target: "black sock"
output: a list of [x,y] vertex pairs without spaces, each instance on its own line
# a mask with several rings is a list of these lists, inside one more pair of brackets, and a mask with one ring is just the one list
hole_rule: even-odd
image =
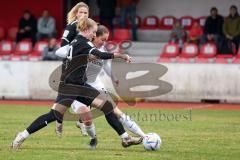
[[107,121],[112,128],[117,132],[119,136],[126,132],[123,126],[119,121],[116,115],[112,112],[111,112],[107,114],[106,113],[105,117]]
[[59,119],[56,119],[57,122],[61,124],[62,124],[63,121]]
[[46,126],[47,126],[47,124],[52,122],[56,120],[58,120],[62,122],[62,119],[63,117],[61,113],[55,110],[50,109],[52,110],[49,113],[42,115],[39,117],[33,122],[32,123],[26,130],[27,130],[29,134],[31,134],[41,129]]

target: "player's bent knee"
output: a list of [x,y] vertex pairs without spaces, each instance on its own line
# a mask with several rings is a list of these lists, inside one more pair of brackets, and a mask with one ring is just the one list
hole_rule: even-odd
[[66,106],[56,103],[55,102],[52,108],[52,110],[55,110],[61,113],[62,115],[66,112],[67,108]]
[[89,112],[90,110],[91,109],[84,104],[78,101],[74,100],[74,101],[71,105],[71,107],[74,112],[75,113],[80,114],[85,112]]

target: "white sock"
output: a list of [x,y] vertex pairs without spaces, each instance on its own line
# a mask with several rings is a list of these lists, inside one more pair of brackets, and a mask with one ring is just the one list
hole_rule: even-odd
[[123,113],[119,119],[119,120],[123,125],[125,127],[130,131],[135,134],[140,136],[143,137],[145,136],[145,134],[137,124],[135,121],[131,120],[131,118],[127,115]]
[[121,139],[124,139],[128,137],[129,136],[127,132],[123,133],[121,136],[120,134]]
[[95,127],[94,124],[92,124],[89,126],[85,125],[85,127],[86,131],[91,138],[92,139],[96,137]]
[[56,121],[56,126],[58,127],[62,125],[63,124]]
[[22,132],[21,131],[21,136],[25,139],[30,135],[26,129]]

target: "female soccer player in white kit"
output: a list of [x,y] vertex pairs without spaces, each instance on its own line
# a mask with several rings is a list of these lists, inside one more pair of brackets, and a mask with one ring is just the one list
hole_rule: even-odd
[[[87,83],[98,90],[102,90],[107,92],[104,85],[100,80],[98,76],[100,76],[99,75],[103,69],[107,74],[107,75],[111,77],[115,83],[118,83],[118,81],[114,76],[112,73],[111,68],[111,60],[94,59],[94,60],[89,61],[86,73],[88,79]],[[133,133],[141,137],[144,137],[145,135],[144,133],[138,125],[128,116],[124,113],[117,107],[115,107],[114,110],[114,114],[118,117],[119,121],[123,124],[123,126]],[[107,40],[109,35],[109,31],[108,30],[105,26],[101,25],[99,25],[97,30],[96,37],[94,38],[92,46],[94,46],[100,50],[100,51],[105,52],[106,50],[104,46],[104,44]],[[82,112],[83,108],[85,112],[90,112],[90,107],[89,110],[86,110],[86,105],[76,100],[72,103],[71,107],[75,113],[78,113],[83,114]]]

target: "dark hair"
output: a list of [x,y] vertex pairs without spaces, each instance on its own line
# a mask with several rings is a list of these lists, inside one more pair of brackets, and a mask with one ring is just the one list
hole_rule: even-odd
[[238,10],[237,6],[235,5],[231,5],[230,9],[233,9]]
[[[237,10],[236,11],[236,15],[234,16],[239,16],[238,9],[236,5],[231,5],[230,10],[233,9]],[[232,17],[230,13],[229,16],[230,17]]]
[[108,28],[103,25],[98,25],[98,28],[96,34],[97,37],[102,36],[104,34],[109,33],[109,32]]
[[210,12],[214,11],[218,11],[219,10],[215,7],[212,7],[210,10]]

